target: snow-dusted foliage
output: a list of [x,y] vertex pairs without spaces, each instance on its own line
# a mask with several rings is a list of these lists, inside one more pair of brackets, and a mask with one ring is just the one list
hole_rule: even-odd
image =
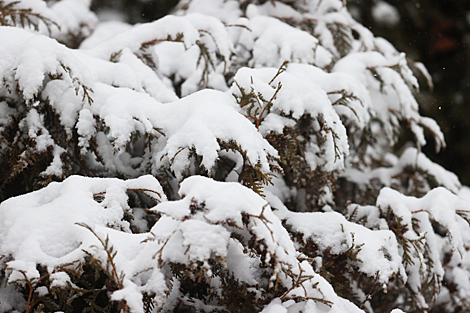
[[21,1],[0,0],[0,261],[0,312],[49,312],[262,312],[267,313],[334,312],[421,312],[436,308],[449,311],[470,308],[470,225],[470,193],[455,176],[426,157],[420,149],[431,136],[437,150],[446,145],[436,121],[420,115],[415,95],[420,91],[413,70],[427,73],[423,65],[411,62],[384,39],[378,38],[351,17],[341,0],[246,1],[224,0],[181,0],[173,14],[150,23],[130,25],[120,22],[98,22],[87,0]]

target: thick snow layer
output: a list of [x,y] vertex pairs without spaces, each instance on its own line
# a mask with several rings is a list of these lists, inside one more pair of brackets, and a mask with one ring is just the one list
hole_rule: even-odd
[[[460,264],[467,254],[465,246],[468,244],[469,226],[466,220],[470,211],[470,202],[454,194],[447,189],[440,187],[433,189],[421,198],[406,196],[390,188],[386,187],[381,190],[377,200],[376,207],[370,206],[360,206],[350,205],[349,210],[352,219],[357,221],[365,220],[365,225],[372,228],[388,229],[389,227],[383,218],[393,212],[398,225],[391,224],[390,228],[395,232],[402,231],[401,238],[408,241],[407,263],[406,270],[408,278],[407,284],[416,292],[423,286],[420,271],[429,269],[438,280],[442,280],[444,276],[444,270],[441,261],[446,254],[452,255],[456,252],[454,257]],[[435,224],[439,224],[448,234],[445,238],[435,233]],[[425,300],[422,296],[419,300],[422,307],[427,307]],[[401,256],[405,259],[405,251],[401,249]],[[425,250],[427,254],[428,261],[425,260]]]
[[399,273],[405,281],[406,275],[399,252],[398,244],[394,235],[390,230],[371,230],[358,224],[347,221],[344,216],[336,212],[314,213],[300,213],[290,212],[284,207],[277,210],[276,215],[283,220],[296,232],[302,233],[305,239],[310,238],[323,251],[328,250],[333,254],[340,254],[345,252],[349,249],[358,249],[357,260],[355,263],[359,270],[369,276],[373,276],[378,275],[378,280],[383,284],[388,283],[389,279]]
[[[346,130],[337,113],[334,109],[326,91],[321,87],[328,83],[319,84],[316,79],[309,79],[311,72],[315,71],[312,66],[297,65],[291,72],[290,67],[276,77],[278,70],[274,68],[251,69],[243,68],[238,71],[234,78],[235,82],[232,86],[230,92],[239,97],[246,93],[252,92],[260,97],[271,103],[269,110],[263,110],[267,104],[259,100],[254,105],[259,106],[258,111],[265,114],[257,118],[262,119],[266,118],[269,124],[260,123],[260,130],[266,135],[272,130],[281,132],[284,127],[289,125],[289,119],[282,116],[291,116],[295,121],[306,113],[317,119],[316,124],[323,140],[317,142],[316,137],[312,136],[309,148],[306,152],[306,157],[312,169],[322,166],[327,171],[332,171],[336,169],[342,169],[344,157],[349,153]],[[275,118],[269,115],[281,115]]]
[[[37,96],[48,75],[62,75],[63,80],[50,80],[40,94],[47,99],[59,115],[62,123],[68,132],[75,126],[82,137],[78,139],[84,153],[89,146],[88,141],[95,136],[101,143],[103,136],[96,133],[94,117],[98,115],[109,129],[107,136],[112,143],[114,152],[118,151],[128,143],[135,132],[157,135],[162,132],[165,136],[164,151],[158,151],[158,160],[167,155],[172,165],[172,169],[179,176],[189,165],[188,156],[190,148],[203,157],[202,164],[208,171],[213,166],[220,149],[217,140],[237,143],[243,151],[247,151],[247,157],[252,165],[260,164],[262,171],[269,172],[268,155],[276,158],[277,152],[260,135],[247,119],[232,108],[237,105],[234,98],[217,91],[205,90],[179,100],[173,92],[165,86],[161,79],[134,55],[128,47],[120,51],[120,63],[107,62],[78,51],[69,50],[46,37],[33,35],[17,29],[3,28],[0,31],[4,33],[3,41],[17,48],[17,53],[12,53],[10,62],[1,62],[0,73],[5,78],[13,69],[24,98],[30,100]],[[187,25],[187,32],[195,31],[195,37],[200,35],[192,25],[208,29],[217,41],[217,48],[220,53],[228,54],[230,49],[220,25],[211,19],[204,21],[198,14],[177,19],[183,21],[177,26]],[[106,161],[108,166],[123,169],[119,154]],[[46,131],[42,131],[43,140],[39,140],[39,150],[52,145]],[[169,22],[165,19],[158,23],[170,28],[175,22],[170,17]],[[60,174],[60,171],[50,168],[47,173]],[[130,29],[131,34],[124,36],[130,40],[135,40]],[[29,49],[33,45],[41,45],[42,49]],[[24,39],[24,44],[18,39],[13,45],[13,37]],[[100,45],[87,52],[101,50]],[[125,175],[133,175],[132,171],[124,170]],[[113,49],[108,45],[102,45],[103,49]],[[42,126],[31,120],[28,124]],[[57,163],[54,169],[59,169],[61,165]],[[88,95],[83,87],[88,86]],[[56,155],[60,155],[59,148]]]
[[[224,283],[214,270],[214,263],[257,292],[281,285],[287,290],[261,309],[263,313],[338,312],[361,312],[354,304],[338,296],[330,283],[317,273],[323,259],[304,260],[285,227],[313,241],[321,251],[339,255],[351,250],[358,253],[348,261],[352,267],[385,287],[398,274],[423,308],[428,307],[421,292],[423,272],[441,281],[445,277],[459,288],[458,297],[469,297],[470,229],[463,218],[468,217],[470,191],[461,186],[456,176],[430,161],[418,148],[425,144],[424,128],[432,131],[438,149],[446,144],[436,121],[420,116],[414,94],[419,84],[408,65],[408,60],[384,39],[374,38],[370,31],[353,20],[342,0],[272,1],[244,6],[233,0],[184,0],[176,7],[175,13],[153,22],[134,26],[117,22],[99,23],[89,8],[91,0],[69,0],[55,1],[25,0],[14,4],[19,8],[29,8],[54,22],[48,26],[39,20],[39,30],[0,26],[0,147],[11,148],[2,134],[14,121],[20,130],[16,140],[38,154],[47,154],[51,161],[39,175],[62,178],[83,160],[85,172],[136,179],[70,177],[38,191],[0,203],[0,260],[5,263],[7,277],[0,278],[0,311],[27,310],[18,293],[4,283],[39,279],[38,263],[50,272],[51,287],[65,287],[74,279],[59,268],[62,264],[84,261],[86,254],[105,265],[110,259],[104,246],[113,247],[118,289],[109,295],[113,301],[125,301],[132,312],[143,312],[143,294],[155,295],[156,311],[172,311],[180,300],[193,301],[196,310],[204,310],[203,301],[182,294],[181,282],[170,271],[183,267],[190,279],[204,278],[214,291]],[[424,198],[408,197],[388,187],[381,190],[375,206],[348,205],[348,218],[324,206],[324,212],[293,213],[283,205],[294,200],[301,210],[307,207],[308,191],[304,178],[289,181],[295,158],[299,158],[307,175],[330,175],[320,188],[333,206],[333,176],[342,175],[351,186],[373,193],[377,181],[380,186],[397,187],[402,174],[413,168]],[[311,116],[310,134],[287,139],[305,143],[289,161],[271,145],[270,134],[283,141],[283,131],[296,127],[300,118]],[[281,162],[288,175],[273,177],[274,186],[263,188],[266,199],[236,182],[247,165],[270,177]],[[127,191],[137,189],[162,202],[150,209],[161,216],[149,231],[143,208],[129,208]],[[400,158],[390,153],[403,121],[408,124],[419,147],[405,149]],[[387,21],[392,11],[379,0],[373,9],[374,17]],[[50,128],[43,107],[58,115],[60,134]],[[215,175],[227,157],[236,164],[223,179]],[[411,263],[404,261],[404,242],[423,240],[412,249]],[[165,178],[165,191],[173,188],[172,201],[166,201],[161,185],[149,172]],[[401,234],[384,216],[391,212],[404,227]],[[243,93],[252,93],[252,107],[239,107]],[[233,183],[220,182],[191,174],[204,172]],[[354,295],[367,300],[366,292],[353,282]],[[441,261],[451,255],[452,270],[445,272]],[[82,157],[79,162],[63,162],[77,151]],[[78,142],[77,150],[65,149],[65,143]],[[40,297],[49,291],[44,286],[35,290]],[[75,47],[86,36],[79,49],[69,49],[59,41]],[[27,160],[30,150],[24,150],[18,157]],[[448,232],[448,237],[435,233],[437,227]],[[363,307],[372,311],[370,302]]]
[[[123,288],[112,297],[117,300],[124,299],[134,312],[142,312],[142,295],[136,285],[142,277],[137,274],[149,269],[154,250],[148,250],[148,245],[140,243],[149,236],[145,234],[131,234],[128,223],[123,220],[124,212],[128,211],[126,190],[145,189],[150,196],[164,201],[165,197],[159,183],[152,176],[143,176],[138,179],[123,181],[117,179],[91,178],[73,176],[61,183],[52,183],[42,190],[2,202],[0,206],[0,256],[8,255],[13,259],[6,264],[9,270],[9,282],[18,280],[39,278],[39,273],[36,268],[37,263],[45,266],[51,274],[51,279],[54,285],[59,286],[66,284],[70,279],[67,274],[56,270],[58,266],[84,260],[86,250],[105,264],[107,257],[96,237],[88,230],[78,225],[80,223],[89,225],[103,241],[108,236],[117,254],[114,261],[117,267],[124,275]],[[160,285],[156,291],[156,281],[146,287],[151,291],[164,293],[165,285]],[[101,202],[96,201],[98,195],[105,196]],[[142,262],[134,262],[141,257]],[[132,276],[136,282],[131,281]],[[155,273],[156,278],[161,278]]]
[[[95,242],[89,233],[75,223],[84,223],[90,225],[111,225],[116,228],[129,229],[129,223],[122,221],[124,212],[128,210],[126,190],[139,188],[152,189],[164,197],[163,191],[157,181],[150,176],[143,176],[135,180],[121,181],[117,179],[91,178],[72,176],[62,183],[51,183],[48,187],[24,196],[8,199],[0,204],[0,254],[15,256],[15,262],[22,262],[27,270],[32,265],[30,273],[35,276],[37,263],[49,266],[51,271],[56,266],[77,260],[83,257],[82,249]],[[99,203],[94,199],[94,195],[105,193],[104,201]],[[15,265],[8,265],[15,269]]]
[[[149,233],[133,234],[129,232],[128,224],[122,220],[124,212],[128,211],[126,190],[144,188],[155,196],[162,193],[160,185],[153,177],[145,176],[138,179],[124,181],[116,179],[92,178],[73,176],[60,183],[52,183],[42,190],[7,200],[0,205],[0,254],[12,257],[8,264],[10,281],[22,280],[25,276],[29,279],[38,278],[37,263],[45,266],[51,274],[52,285],[61,286],[70,282],[70,277],[58,269],[59,265],[83,260],[85,251],[105,264],[108,258],[104,246],[105,238],[117,253],[113,260],[119,279],[119,289],[111,294],[114,301],[124,300],[133,312],[142,312],[142,292],[154,292],[161,300],[165,297],[167,288],[162,273],[157,266],[157,262],[185,264],[202,263],[207,275],[211,276],[208,260],[215,256],[240,279],[250,284],[257,284],[255,269],[262,265],[240,246],[241,242],[231,236],[231,232],[245,233],[244,228],[255,236],[255,240],[263,244],[267,252],[265,263],[274,258],[276,264],[270,282],[279,281],[289,289],[284,298],[308,297],[322,298],[333,303],[333,308],[318,306],[319,312],[353,312],[359,309],[337,296],[330,285],[314,271],[308,262],[299,263],[294,245],[279,219],[271,210],[266,201],[249,189],[237,183],[220,183],[204,177],[193,176],[182,182],[180,192],[182,199],[177,201],[164,201],[152,209],[163,215]],[[292,285],[294,277],[305,277],[305,281],[298,285]],[[305,307],[318,305],[306,301]],[[89,229],[76,224],[88,225]],[[97,196],[104,197],[99,202]]]
[[[433,220],[445,227],[450,234],[449,238],[454,250],[458,251],[462,255],[465,250],[460,226],[458,222],[461,218],[457,213],[460,212],[466,212],[470,210],[470,203],[460,198],[445,188],[439,187],[432,190],[422,198],[408,197],[397,192],[389,188],[382,189],[377,200],[377,205],[384,210],[389,207],[393,210],[396,215],[403,218],[403,223],[409,227],[409,232],[412,233],[412,215],[418,213],[426,213],[429,219]],[[427,234],[430,235],[435,234],[432,232]],[[408,232],[403,235],[407,236]]]
[[412,89],[418,89],[417,81],[408,67],[406,63],[406,59],[404,54],[398,54],[386,57],[382,54],[375,51],[370,52],[356,53],[351,53],[340,60],[335,65],[333,71],[349,73],[357,78],[369,91],[373,105],[371,108],[375,117],[381,121],[383,129],[389,138],[393,140],[393,129],[398,126],[398,120],[394,121],[393,117],[407,120],[410,124],[411,129],[416,138],[418,145],[425,145],[426,141],[424,135],[424,128],[431,130],[435,138],[437,149],[445,145],[442,133],[436,124],[427,119],[420,116],[418,110],[418,104],[412,93]]

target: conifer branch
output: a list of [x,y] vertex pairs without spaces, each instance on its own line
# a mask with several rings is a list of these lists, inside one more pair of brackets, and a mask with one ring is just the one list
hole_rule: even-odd
[[[56,26],[60,31],[60,26],[54,21],[40,14],[35,12],[30,8],[17,8],[17,5],[21,3],[21,1],[14,1],[6,4],[4,0],[0,0],[0,25],[5,26],[20,26],[24,28],[27,26],[32,27],[37,31],[39,30],[39,21],[43,22],[47,29],[50,35],[51,31],[51,26]],[[38,21],[33,20],[37,19]]]

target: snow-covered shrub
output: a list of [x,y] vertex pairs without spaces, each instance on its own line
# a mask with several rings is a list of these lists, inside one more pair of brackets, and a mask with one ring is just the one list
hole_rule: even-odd
[[434,307],[449,311],[469,307],[470,288],[468,259],[470,238],[468,193],[455,176],[430,160],[419,149],[426,144],[426,132],[432,135],[437,150],[445,145],[441,131],[434,120],[421,116],[414,95],[420,91],[412,70],[428,74],[422,65],[407,61],[406,56],[353,20],[341,0],[262,1],[182,0],[173,13],[153,22],[131,26],[121,22],[97,22],[86,0],[64,0],[57,2],[2,0],[0,6],[0,128],[0,274],[0,311],[8,311],[207,312],[374,312],[427,311]]

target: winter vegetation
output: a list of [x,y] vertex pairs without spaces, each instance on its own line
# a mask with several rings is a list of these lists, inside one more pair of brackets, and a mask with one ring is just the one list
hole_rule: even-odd
[[424,66],[407,58],[383,38],[378,38],[352,18],[342,0],[182,0],[171,14],[152,22],[132,25],[117,21],[100,22],[90,8],[90,0],[0,0],[0,312],[260,312],[264,313],[449,312],[470,311],[470,189],[461,185],[456,175],[433,162],[420,150],[424,145],[445,148],[444,136],[434,120],[420,115],[417,97],[419,90],[417,75],[432,81]]

